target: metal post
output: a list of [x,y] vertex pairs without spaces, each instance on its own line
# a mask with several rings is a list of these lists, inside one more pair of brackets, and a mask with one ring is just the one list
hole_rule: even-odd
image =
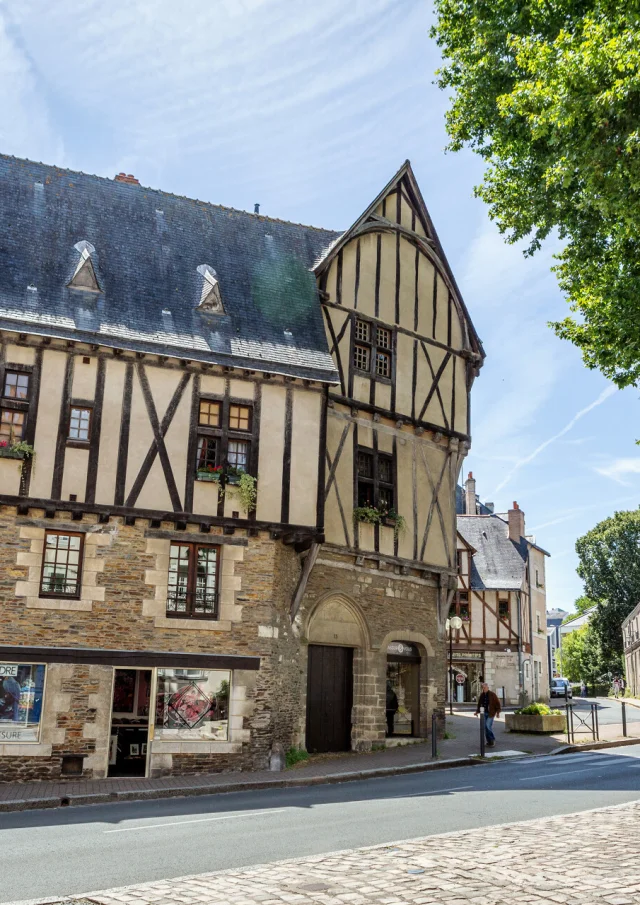
[[432,714],[432,758],[436,759],[437,755],[437,716],[434,711]]
[[571,707],[567,702],[566,707],[566,717],[567,737],[569,745],[572,741],[571,734],[572,723],[571,718],[572,714],[571,713]]
[[453,682],[452,659],[452,640],[453,634],[451,626],[449,626],[449,691],[450,715],[453,715]]
[[623,700],[621,703],[622,715],[623,737],[627,737],[627,731],[626,708],[626,704]]
[[590,704],[591,709],[592,731],[593,741],[598,740],[597,723],[597,705],[594,701]]
[[484,758],[485,754],[485,716],[484,712],[481,712],[480,717],[480,756]]
[[599,723],[598,708],[598,704],[594,702],[595,716],[596,741],[599,741]]

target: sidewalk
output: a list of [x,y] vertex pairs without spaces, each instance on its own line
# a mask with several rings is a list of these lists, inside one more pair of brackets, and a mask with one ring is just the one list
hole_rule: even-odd
[[64,898],[65,905],[223,905],[386,905],[512,905],[517,902],[529,905],[629,905],[640,902],[640,873],[636,842],[640,820],[640,802],[573,814],[443,834],[430,837],[273,863],[129,886]]
[[[280,773],[266,771],[205,774],[156,778],[126,778],[77,781],[10,783],[0,783],[0,812],[72,805],[84,805],[120,801],[188,796],[359,780],[394,774],[465,765],[479,756],[479,722],[471,712],[460,712],[451,717],[447,715],[447,738],[438,740],[438,758],[431,758],[431,740],[367,753],[351,753],[313,756],[306,762]],[[566,735],[544,736],[505,733],[503,718],[494,725],[497,743],[490,753],[497,756],[506,751],[528,754],[548,754],[566,745]]]

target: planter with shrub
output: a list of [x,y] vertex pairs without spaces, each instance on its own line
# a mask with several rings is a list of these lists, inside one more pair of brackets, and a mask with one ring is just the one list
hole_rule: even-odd
[[529,733],[553,733],[564,732],[566,728],[566,717],[562,710],[549,708],[545,703],[533,703],[526,707],[505,715],[505,724],[507,731]]

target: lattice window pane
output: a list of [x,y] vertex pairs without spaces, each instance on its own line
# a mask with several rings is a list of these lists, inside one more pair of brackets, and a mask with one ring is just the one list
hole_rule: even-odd
[[242,430],[246,431],[250,430],[250,422],[251,410],[249,406],[230,405],[229,414],[229,428],[233,430]]
[[198,436],[197,457],[196,465],[198,469],[205,469],[210,466],[215,467],[217,463],[218,440],[217,438]]
[[40,590],[41,594],[77,597],[80,590],[80,579],[81,538],[76,535],[67,535],[47,532],[45,539],[45,551]]
[[363,342],[370,342],[370,325],[368,322],[357,320],[355,324],[355,338]]
[[215,599],[217,564],[217,549],[212,547],[197,547],[197,566],[194,611],[199,614],[213,614],[215,610]]
[[249,443],[246,441],[229,441],[228,448],[228,453],[227,457],[229,465],[243,471],[248,471]]
[[376,344],[379,349],[391,349],[391,331],[385,328],[377,327],[376,332]]
[[391,484],[393,483],[393,459],[382,456],[379,456],[378,461],[378,477],[381,482]]
[[359,345],[354,345],[353,356],[353,364],[356,369],[368,372],[370,368],[370,349],[367,347]]
[[376,374],[379,376],[389,378],[391,375],[391,356],[389,352],[377,351],[376,356]]
[[1,411],[0,416],[0,439],[9,441],[22,439],[25,425],[25,413],[6,409]]
[[24,373],[12,371],[7,371],[5,375],[4,396],[17,399],[27,399],[29,387],[29,375]]
[[374,487],[373,483],[369,483],[362,481],[358,481],[358,507],[372,507],[374,504]]
[[373,455],[362,451],[358,451],[357,466],[358,476],[373,479]]
[[394,507],[393,490],[392,488],[380,487],[378,495],[378,507],[384,512],[388,511]]
[[218,547],[200,546],[189,544],[171,544],[170,551],[167,597],[167,613],[186,617],[193,616],[214,618],[216,607],[216,587],[218,552]]
[[88,441],[90,436],[91,409],[72,407],[70,412],[69,435],[69,439],[84,441]]
[[213,401],[201,400],[199,406],[199,424],[204,426],[215,427],[220,427],[220,421],[221,403]]

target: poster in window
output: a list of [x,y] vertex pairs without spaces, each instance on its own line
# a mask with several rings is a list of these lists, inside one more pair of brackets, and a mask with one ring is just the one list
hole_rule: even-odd
[[44,692],[45,666],[41,665],[0,663],[0,743],[13,742],[38,742]]
[[228,717],[231,673],[227,671],[209,670],[158,669],[155,734],[158,739],[223,740],[228,739]]

